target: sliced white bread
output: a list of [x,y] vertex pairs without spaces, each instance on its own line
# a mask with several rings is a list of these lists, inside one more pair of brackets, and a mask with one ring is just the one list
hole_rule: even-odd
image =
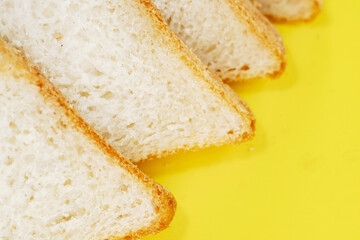
[[228,143],[239,143],[253,136],[255,119],[248,107],[232,90],[209,72],[206,67],[176,35],[172,33],[152,3],[144,0],[94,0],[90,1],[72,0],[0,0],[0,35],[10,44],[22,50],[63,93],[83,118],[126,157],[136,162],[141,160],[168,155],[180,151],[200,148]]
[[286,63],[285,49],[282,38],[277,30],[256,8],[249,0],[199,0],[195,1],[191,0],[154,0],[154,2],[160,10],[172,30],[177,34],[190,46],[209,67],[212,71],[216,73],[226,82],[241,81],[261,77],[275,77],[280,75],[284,71]]
[[0,39],[0,104],[1,108],[0,123],[0,239],[34,240],[43,239],[98,239],[134,239],[157,232],[168,226],[174,214],[176,203],[173,197],[166,189],[149,179],[126,159],[122,157],[83,121],[54,87],[37,69],[30,68],[25,57],[9,48]]
[[309,21],[315,18],[321,10],[322,6],[322,0],[253,0],[258,7],[261,12],[273,21],[278,22],[290,22]]

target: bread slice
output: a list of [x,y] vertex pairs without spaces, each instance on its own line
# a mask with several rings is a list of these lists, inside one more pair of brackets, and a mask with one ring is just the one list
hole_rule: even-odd
[[62,92],[74,106],[81,116],[126,157],[136,162],[142,160],[163,156],[181,151],[228,143],[236,143],[249,139],[254,133],[254,117],[245,103],[227,86],[209,72],[204,64],[170,31],[157,10],[150,1],[140,0],[95,0],[89,1],[59,0],[0,0],[0,34],[8,43],[21,49]]
[[268,17],[273,21],[278,22],[290,22],[309,21],[315,18],[321,10],[322,4],[322,0],[253,0],[259,7],[260,11]]
[[24,57],[8,47],[0,39],[0,103],[1,107],[0,126],[0,239],[24,239],[28,240],[51,239],[133,239],[158,232],[168,226],[174,214],[176,203],[173,197],[166,189],[149,179],[126,159],[122,157],[79,117],[49,81],[36,69],[29,67]]
[[283,44],[282,38],[277,30],[256,8],[249,0],[178,0],[174,1],[166,0],[154,0],[154,2],[160,10],[172,30],[180,36],[200,57],[209,67],[212,71],[217,73],[225,82],[241,81],[261,77],[275,77],[280,75],[284,70],[286,63],[285,48]]

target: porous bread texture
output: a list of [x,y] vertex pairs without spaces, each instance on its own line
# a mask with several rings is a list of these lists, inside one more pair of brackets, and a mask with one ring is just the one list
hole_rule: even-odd
[[279,75],[284,71],[286,59],[285,48],[283,44],[282,38],[276,28],[247,0],[177,0],[173,1],[165,0],[154,0],[154,2],[161,12],[172,30],[179,35],[182,40],[190,46],[209,67],[212,71],[216,73],[226,82],[241,81],[261,77],[271,76],[274,77]]
[[254,117],[244,102],[230,89],[213,76],[194,54],[169,30],[157,10],[149,0],[120,0],[116,1],[100,0],[87,1],[83,0],[46,1],[36,0],[0,0],[0,35],[10,44],[19,48],[41,69],[69,100],[82,117],[126,157],[136,162],[141,160],[168,155],[180,151],[200,148],[227,143],[238,143],[251,137],[254,133]]
[[0,104],[1,108],[0,127],[0,239],[22,239],[27,240],[50,239],[133,239],[158,232],[169,224],[174,214],[176,203],[171,194],[165,189],[149,179],[127,160],[122,157],[101,138],[80,118],[51,84],[35,69],[29,68],[22,58],[6,46],[0,38]]
[[309,21],[315,18],[321,10],[322,6],[322,0],[253,0],[259,7],[260,11],[268,17],[273,21],[278,22],[290,22]]

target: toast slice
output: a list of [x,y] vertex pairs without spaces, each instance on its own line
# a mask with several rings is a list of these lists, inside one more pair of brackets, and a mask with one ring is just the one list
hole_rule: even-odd
[[241,81],[261,77],[275,77],[280,75],[284,71],[286,63],[286,56],[285,49],[282,38],[277,30],[256,8],[249,0],[178,0],[174,1],[166,0],[154,0],[154,2],[160,10],[172,30],[180,36],[200,57],[209,67],[212,71],[218,74],[224,81],[228,82]]
[[260,11],[270,19],[275,22],[294,22],[309,21],[313,19],[318,15],[321,10],[322,6],[322,0],[263,0],[253,0],[259,7]]
[[0,138],[0,239],[133,239],[158,232],[168,226],[175,212],[176,203],[173,197],[166,189],[149,179],[129,161],[121,156],[83,121],[47,79],[36,69],[29,67],[26,58],[7,46],[0,39],[0,102],[1,106],[0,127],[1,131]]
[[200,148],[228,143],[237,143],[248,139],[253,136],[255,119],[248,107],[231,89],[208,71],[206,67],[174,33],[172,33],[152,3],[144,0],[94,0],[90,1],[70,0],[59,1],[55,0],[0,0],[0,35],[10,44],[22,50],[65,96],[84,119],[126,157],[136,162],[147,159],[164,156],[180,151]]

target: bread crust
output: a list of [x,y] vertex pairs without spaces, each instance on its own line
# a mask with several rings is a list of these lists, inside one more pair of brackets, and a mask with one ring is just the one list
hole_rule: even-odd
[[[248,106],[229,86],[224,84],[220,78],[215,74],[211,72],[208,68],[190,48],[174,33],[169,28],[156,6],[149,0],[134,0],[139,2],[139,9],[149,16],[155,28],[159,31],[165,44],[175,53],[179,60],[184,62],[193,72],[195,76],[201,77],[208,85],[210,89],[216,94],[214,95],[224,99],[228,105],[232,108],[234,112],[242,116],[248,126],[244,134],[236,136],[233,141],[225,137],[217,143],[218,145],[232,143],[239,143],[252,138],[255,133],[255,117]],[[195,146],[193,147],[183,148],[179,148],[172,151],[164,151],[157,155],[149,156],[141,161],[162,157],[166,155],[189,150],[196,150],[201,147]]]
[[322,9],[322,0],[312,0],[313,4],[312,9],[312,11],[309,17],[303,17],[305,16],[298,18],[290,18],[282,17],[272,14],[265,14],[265,15],[271,22],[280,23],[304,23],[312,21],[318,16]]
[[[109,239],[137,239],[145,236],[154,234],[168,227],[174,216],[176,208],[176,201],[172,194],[164,187],[152,180],[143,173],[133,164],[128,160],[122,156],[112,147],[91,127],[80,117],[70,104],[60,92],[28,59],[21,52],[14,48],[7,46],[4,41],[0,37],[0,52],[2,59],[0,57],[0,71],[5,73],[7,72],[11,75],[17,78],[22,77],[30,82],[28,83],[38,87],[41,94],[47,102],[53,105],[59,113],[63,113],[73,128],[82,133],[106,155],[114,162],[134,176],[137,181],[142,184],[151,195],[154,208],[157,214],[157,218],[147,227],[134,232],[130,232],[124,237],[109,236]],[[12,63],[11,68],[9,63]]]

